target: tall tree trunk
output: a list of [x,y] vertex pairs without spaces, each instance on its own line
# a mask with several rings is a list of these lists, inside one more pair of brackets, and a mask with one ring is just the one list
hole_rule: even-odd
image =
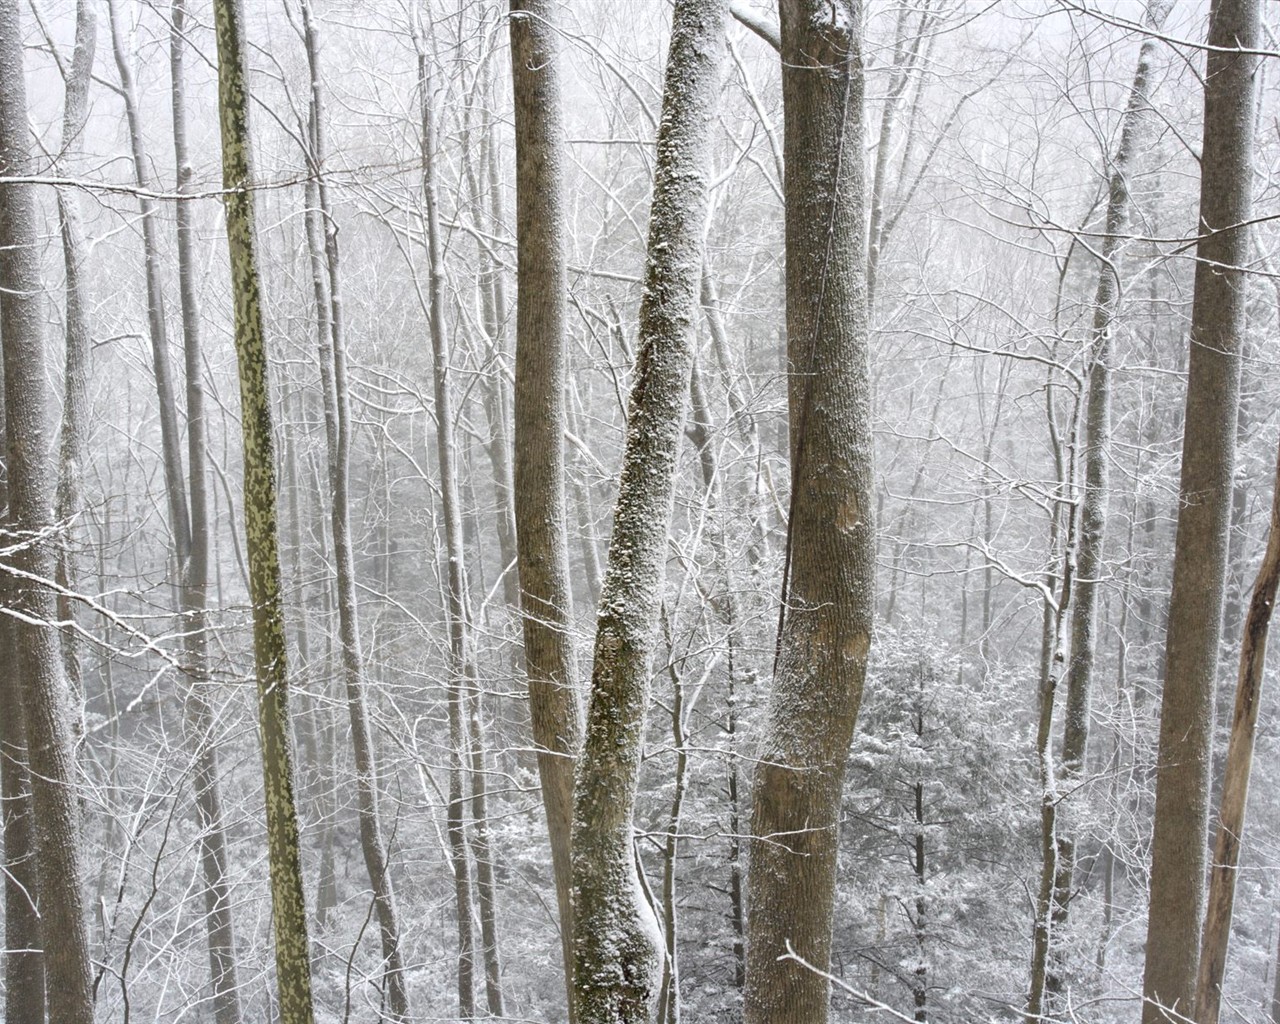
[[[84,506],[82,477],[86,469],[89,422],[88,382],[91,369],[91,344],[88,288],[85,274],[88,254],[77,197],[72,189],[58,189],[58,207],[65,268],[65,379],[60,442],[56,516],[64,531],[59,549],[57,581],[63,591],[58,597],[58,614],[61,622],[76,622],[78,605],[67,592],[77,590],[78,576],[76,561],[81,542],[87,537],[83,523],[78,521]],[[78,0],[76,11],[75,43],[71,63],[65,74],[65,99],[59,160],[65,173],[75,173],[74,162],[83,150],[83,136],[88,113],[88,98],[96,41],[96,12],[89,0]],[[84,700],[76,631],[72,629],[63,633],[64,662],[74,700]]]
[[860,703],[872,633],[875,547],[870,375],[868,361],[864,231],[861,12],[855,0],[783,0],[781,10],[784,153],[787,168],[785,230],[791,474],[791,495],[774,684],[755,775],[748,899],[745,1019],[750,1024],[824,1024],[829,1008],[829,980],[787,958],[788,949],[823,971],[830,963],[839,807],[847,753]]
[[[45,1015],[45,983],[37,901],[36,858],[30,775],[21,677],[15,671],[0,673],[0,705],[6,709],[0,720],[0,822],[2,826],[4,858],[3,865],[5,913],[4,954],[5,1020],[14,1024],[43,1024]],[[16,622],[6,611],[12,606],[11,583],[8,574],[0,574],[0,664],[17,665]],[[0,522],[7,532],[10,526],[6,445],[4,466],[0,466]],[[3,386],[0,382],[0,423],[4,422]]]
[[[1062,780],[1067,786],[1081,778],[1086,762],[1097,638],[1097,604],[1105,568],[1105,539],[1107,510],[1110,497],[1109,470],[1111,458],[1111,365],[1114,359],[1113,326],[1121,296],[1119,268],[1123,240],[1121,236],[1130,212],[1129,178],[1149,102],[1151,63],[1160,44],[1153,34],[1143,41],[1111,169],[1091,332],[1087,406],[1083,426],[1084,486],[1080,504],[1077,554],[1071,626],[1070,657],[1067,672],[1061,760]],[[1055,928],[1066,928],[1073,884],[1075,836],[1068,820],[1058,823],[1057,870],[1062,881],[1055,894]],[[1159,34],[1173,0],[1149,0],[1145,23],[1150,32]],[[1061,959],[1055,950],[1050,955],[1047,987],[1051,993],[1062,991]]]
[[244,28],[239,0],[213,0],[218,57],[219,105],[227,231],[231,268],[235,340],[240,384],[244,473],[244,513],[253,619],[260,736],[262,751],[279,1012],[283,1024],[311,1024],[313,1017],[306,915],[298,835],[288,712],[288,674],[279,552],[276,467],[255,234],[248,114],[249,97],[244,58]]
[[711,165],[711,143],[727,14],[727,0],[677,0],[667,61],[649,233],[645,288],[639,315],[639,349],[630,401],[622,472],[598,617],[586,735],[575,784],[572,840],[574,988],[579,1024],[646,1024],[652,1019],[661,981],[661,938],[651,907],[641,894],[633,841],[633,817],[658,612],[663,589],[677,455],[690,383]]
[[[176,203],[178,266],[184,342],[190,494],[190,555],[183,575],[180,594],[186,667],[190,674],[185,700],[195,758],[195,797],[204,888],[205,916],[216,1024],[237,1024],[242,1018],[239,997],[225,822],[222,810],[217,753],[212,736],[216,719],[207,689],[209,682],[207,643],[210,546],[202,350],[196,280],[195,231],[191,203]],[[171,21],[170,54],[174,146],[179,191],[189,190],[194,175],[187,152],[184,64],[187,0],[173,0]]]
[[133,74],[117,15],[117,0],[107,0],[114,56],[128,124],[142,223],[148,308],[148,323],[160,417],[162,458],[168,501],[172,541],[177,557],[176,572],[185,572],[191,541],[185,485],[183,480],[180,437],[170,362],[161,277],[161,260],[158,238],[158,218],[154,200],[146,193],[152,189]]
[[1210,11],[1202,156],[1200,212],[1179,501],[1162,702],[1142,1024],[1160,1024],[1191,1012],[1197,970],[1204,888],[1214,700],[1224,591],[1240,374],[1240,347],[1245,325],[1248,230],[1252,196],[1252,164],[1257,56],[1234,50],[1256,48],[1259,36],[1258,0],[1214,0]]
[[[25,724],[31,795],[31,817],[25,817],[20,799],[17,818],[5,832],[30,820],[34,830],[40,933],[47,939],[43,951],[49,1019],[60,1024],[93,1024],[93,995],[82,883],[83,865],[68,689],[56,621],[56,598],[46,582],[55,576],[56,557],[51,536],[57,474],[52,452],[51,397],[45,365],[42,284],[33,185],[12,181],[0,186],[0,341],[3,347],[4,406],[7,452],[9,531],[20,544],[8,555],[3,590],[15,615],[8,630],[17,656],[3,671],[17,675],[21,714],[12,716]],[[0,176],[22,176],[29,173],[27,103],[18,0],[0,0]],[[19,980],[34,981],[32,958],[5,959]],[[15,1019],[21,1021],[40,1011],[39,998],[26,988],[33,1005],[21,1008]],[[13,777],[21,793],[22,775],[5,770],[6,781]]]
[[566,219],[563,162],[564,135],[555,0],[512,0],[510,21],[516,153],[517,306],[514,493],[525,656],[531,718],[555,878],[569,1016],[573,1022],[570,832],[572,823],[574,764],[582,738],[582,715],[572,633],[573,605],[569,573],[565,487],[566,347],[564,308],[567,292]]
[[356,775],[356,789],[361,848],[374,898],[381,940],[386,1003],[391,1021],[408,1020],[410,1012],[396,903],[379,806],[377,775],[366,700],[368,682],[359,628],[349,490],[351,428],[337,227],[333,217],[326,175],[325,119],[320,71],[320,42],[310,0],[301,0],[302,27],[310,77],[309,158],[316,185],[313,191],[319,207],[308,206],[307,224],[320,335],[320,362],[327,444],[340,645]]
[[1217,1024],[1218,1020],[1234,902],[1236,875],[1244,826],[1254,742],[1270,622],[1280,576],[1280,456],[1278,452],[1268,542],[1262,565],[1256,578],[1243,632],[1236,697],[1227,755],[1218,827],[1210,870],[1207,910],[1202,937],[1194,1016],[1199,1024]]
[[447,690],[450,754],[447,830],[454,877],[455,900],[459,940],[458,973],[459,1015],[466,1019],[474,1016],[475,939],[474,935],[472,882],[464,828],[464,777],[467,742],[464,689],[471,655],[465,577],[465,556],[459,495],[448,345],[444,315],[444,270],[440,233],[435,166],[435,131],[425,39],[415,31],[420,95],[422,182],[426,211],[429,290],[429,333],[432,350],[437,452],[447,560],[447,614],[450,643]]

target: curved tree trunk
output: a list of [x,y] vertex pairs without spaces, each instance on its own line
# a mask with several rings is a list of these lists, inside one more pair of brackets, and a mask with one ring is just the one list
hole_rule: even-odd
[[1205,876],[1214,699],[1221,629],[1240,379],[1240,347],[1245,325],[1247,228],[1252,202],[1252,164],[1257,55],[1233,52],[1233,48],[1257,48],[1260,4],[1255,0],[1213,0],[1210,16],[1205,101],[1199,228],[1177,528],[1167,634],[1158,762],[1143,1005],[1143,1024],[1161,1024],[1191,1011],[1197,974]]
[[755,776],[748,896],[745,1020],[750,1024],[822,1024],[828,1016],[829,981],[786,957],[789,949],[822,971],[829,966],[837,847],[837,819],[847,753],[861,699],[872,630],[875,546],[864,238],[861,12],[854,0],[782,0],[781,9],[786,197],[786,287],[792,492],[774,684]]
[[[53,402],[45,366],[42,288],[33,186],[15,182],[0,185],[0,339],[2,343],[9,507],[8,526],[18,544],[6,556],[5,596],[17,615],[9,628],[17,657],[3,671],[18,674],[22,714],[13,716],[25,723],[38,884],[40,931],[48,940],[43,951],[49,1019],[64,1024],[93,1024],[93,1001],[90,958],[84,915],[82,856],[69,698],[56,619],[56,598],[45,582],[55,577],[56,556],[51,538],[56,479],[50,415]],[[18,0],[0,0],[0,175],[22,176],[29,172],[27,106]],[[39,999],[29,992],[34,1004],[17,1015],[19,1021],[40,1010]],[[20,972],[31,963],[24,956],[16,961]]]
[[313,1018],[306,913],[301,867],[288,714],[288,678],[278,535],[276,469],[259,277],[256,259],[253,192],[245,187],[252,181],[248,118],[249,96],[245,71],[242,12],[238,0],[214,0],[218,56],[219,106],[227,228],[235,316],[234,333],[240,382],[244,471],[244,512],[254,630],[254,646],[263,765],[279,1013],[284,1024],[311,1024]]
[[645,288],[639,316],[639,349],[630,401],[623,466],[598,617],[586,734],[575,783],[572,839],[574,990],[579,1024],[649,1024],[661,984],[661,937],[651,907],[641,893],[633,842],[633,817],[657,620],[664,582],[676,462],[690,383],[710,174],[712,126],[720,87],[719,74],[727,13],[726,0],[677,0],[667,63],[650,222]]

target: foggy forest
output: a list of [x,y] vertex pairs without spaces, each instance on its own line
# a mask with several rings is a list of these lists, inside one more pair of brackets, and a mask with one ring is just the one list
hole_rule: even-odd
[[1280,715],[1266,636],[1280,578],[1280,7],[1257,0],[0,0],[0,730],[4,912],[0,1021],[6,1024],[390,1024],[487,1019],[533,1024],[1014,1024],[1279,1024],[1280,1009]]

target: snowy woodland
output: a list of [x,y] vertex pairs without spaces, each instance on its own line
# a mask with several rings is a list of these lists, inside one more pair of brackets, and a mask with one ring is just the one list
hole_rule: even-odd
[[1280,8],[1257,0],[0,0],[0,286],[4,451],[0,475],[0,716],[5,927],[0,987],[6,1024],[511,1021],[610,1024],[1280,1023],[1280,709],[1265,635],[1279,575]]

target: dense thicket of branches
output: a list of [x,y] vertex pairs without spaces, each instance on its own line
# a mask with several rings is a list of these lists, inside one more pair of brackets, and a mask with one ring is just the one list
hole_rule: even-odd
[[[1247,55],[1225,29],[1206,50],[1210,2],[971,5],[954,0],[730,3],[713,120],[695,136],[707,155],[705,215],[682,238],[649,237],[673,9],[662,3],[273,0],[243,4],[243,80],[231,75],[210,2],[0,0],[0,313],[7,447],[0,482],[0,771],[4,783],[6,1020],[41,1020],[44,975],[53,1019],[208,1021],[298,1016],[307,984],[316,1019],[565,1018],[572,780],[603,589],[612,615],[647,620],[635,701],[592,712],[634,736],[635,808],[613,799],[612,853],[637,865],[630,905],[654,919],[661,1022],[783,1018],[770,1001],[795,979],[836,1020],[1004,1021],[1028,1012],[1102,1024],[1139,1018],[1149,909],[1173,893],[1150,869],[1157,780],[1185,763],[1160,736],[1176,528],[1202,506],[1218,511],[1213,542],[1183,544],[1205,632],[1188,706],[1200,731],[1177,844],[1208,857],[1245,616],[1266,540],[1277,427],[1277,62],[1270,8]],[[644,600],[617,601],[638,579],[604,575],[614,519],[628,433],[646,434],[627,397],[653,368],[641,360],[646,254],[676,256],[691,341],[671,388],[672,521],[652,537]],[[1274,790],[1277,712],[1263,670],[1249,793],[1221,991],[1221,1019],[1271,1020],[1277,978],[1280,810]],[[1252,140],[1252,205],[1214,211],[1216,147],[1203,105],[1208,63],[1248,68],[1253,98],[1209,75],[1232,137]],[[1227,351],[1241,399],[1185,481],[1183,446],[1231,387],[1187,405],[1187,380]],[[836,105],[816,152],[796,143],[815,123],[794,91],[802,61],[815,62]],[[799,849],[836,883],[797,900],[779,885]],[[227,163],[217,111],[220,63],[229,128],[248,123],[253,164]],[[1201,897],[1193,883],[1175,972],[1192,987]],[[1236,331],[1228,346],[1192,306],[1216,285]],[[847,402],[843,374],[862,358],[863,318],[870,394]],[[298,822],[298,877],[280,875],[290,810]],[[795,703],[796,683],[823,677],[816,709]],[[822,789],[825,807],[797,815],[796,794]],[[255,372],[243,407],[235,341]],[[1213,549],[1225,583],[1203,575]]]

